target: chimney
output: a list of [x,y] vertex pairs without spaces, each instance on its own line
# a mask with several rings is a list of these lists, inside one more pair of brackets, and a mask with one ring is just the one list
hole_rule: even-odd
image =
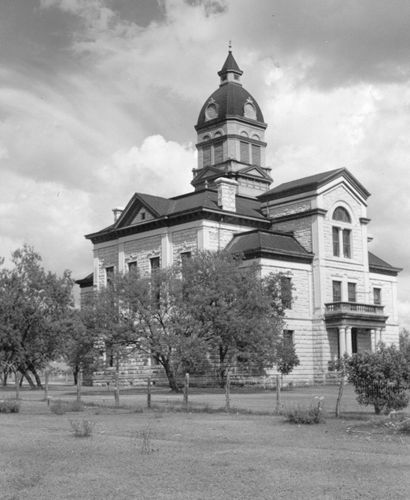
[[217,179],[216,178],[215,183],[217,187],[218,197],[218,206],[223,210],[234,212],[236,212],[236,194],[237,190],[238,182],[234,180],[227,178],[221,177]]
[[122,214],[123,210],[122,208],[114,208],[112,209],[114,216],[114,222],[116,222]]

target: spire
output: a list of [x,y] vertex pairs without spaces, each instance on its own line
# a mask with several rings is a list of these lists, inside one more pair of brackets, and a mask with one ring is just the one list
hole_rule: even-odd
[[222,68],[218,73],[221,79],[221,85],[227,83],[230,81],[235,81],[239,84],[240,76],[244,73],[239,67],[232,53],[232,46],[231,41],[229,41],[228,50],[228,55]]

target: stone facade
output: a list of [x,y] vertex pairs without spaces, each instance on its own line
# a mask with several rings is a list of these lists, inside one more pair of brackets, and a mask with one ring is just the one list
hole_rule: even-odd
[[[113,228],[88,235],[94,246],[94,267],[93,280],[79,280],[84,301],[92,289],[104,287],[111,272],[126,272],[132,263],[143,274],[149,274],[154,261],[164,268],[180,262],[181,255],[203,250],[217,251],[231,246],[235,240],[247,259],[257,263],[263,277],[272,272],[284,273],[291,278],[294,287],[292,307],[286,312],[286,328],[292,334],[300,364],[287,379],[297,382],[325,382],[332,378],[331,363],[345,353],[375,349],[377,342],[398,343],[397,277],[399,270],[369,253],[367,231],[367,199],[370,193],[344,168],[310,176],[268,189],[271,181],[265,161],[265,124],[258,105],[239,83],[240,71],[230,54],[221,73],[221,87],[205,102],[196,125],[197,135],[198,162],[193,178],[194,192],[170,200],[136,193],[124,212],[118,211]],[[139,357],[122,366],[122,383],[135,383],[150,373],[161,379],[163,372],[149,358]],[[101,384],[110,379],[109,373],[97,373],[95,382]],[[228,106],[225,116],[221,114],[224,106]],[[251,234],[248,240],[237,237]]]

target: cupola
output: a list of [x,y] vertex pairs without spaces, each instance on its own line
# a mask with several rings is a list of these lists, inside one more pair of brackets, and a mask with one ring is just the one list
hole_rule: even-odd
[[201,108],[195,128],[197,133],[198,167],[193,171],[194,175],[192,185],[198,190],[207,186],[213,188],[215,180],[222,176],[236,180],[238,184],[238,193],[247,196],[254,197],[269,189],[272,180],[269,174],[271,169],[265,166],[265,130],[267,126],[264,120],[262,112],[255,98],[242,86],[241,79],[243,72],[239,67],[233,55],[231,47],[229,47],[228,55],[221,69],[217,74],[220,78],[220,87],[210,95]]

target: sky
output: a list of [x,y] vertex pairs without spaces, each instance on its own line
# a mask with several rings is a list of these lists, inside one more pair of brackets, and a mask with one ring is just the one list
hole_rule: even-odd
[[222,67],[231,39],[235,58],[243,71],[242,84],[257,99],[267,123],[267,165],[271,166],[275,185],[322,171],[345,167],[372,193],[368,208],[371,252],[403,270],[399,282],[399,310],[402,326],[410,328],[410,247],[409,242],[410,198],[410,1],[401,0],[195,0],[0,0],[0,256],[8,257],[12,251],[26,243],[33,246],[42,256],[45,267],[57,273],[69,268],[77,280],[92,271],[92,245],[83,237],[112,223],[112,207],[123,207],[136,191],[169,197],[191,191],[192,168],[196,166],[194,126],[203,102],[219,86],[218,70]]

